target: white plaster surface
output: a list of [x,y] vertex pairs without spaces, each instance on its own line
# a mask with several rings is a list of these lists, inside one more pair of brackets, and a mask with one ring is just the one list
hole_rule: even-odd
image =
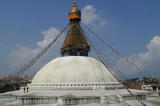
[[[129,95],[131,94],[125,89],[120,89],[106,90],[100,89],[98,90],[29,90],[29,92],[24,93],[23,90],[21,92],[20,90],[16,91],[9,92],[0,94],[0,96],[4,96],[2,95],[9,96],[25,96],[23,95],[28,96],[42,96],[46,97],[44,96],[50,97],[48,96],[54,97],[67,95],[71,95],[79,97],[84,96],[105,96],[118,95],[122,96]],[[141,94],[145,93],[143,94],[149,93],[149,91],[141,90],[130,89],[130,91],[134,94]]]
[[53,60],[40,69],[40,70],[35,76],[33,79],[32,84],[42,84],[60,82],[85,82],[83,83],[88,82],[118,82],[116,79],[108,69],[101,63],[94,59],[89,57],[77,56],[68,56],[64,57],[60,57]]
[[[62,97],[68,96],[68,97],[72,96],[79,97],[92,96],[90,97],[99,96],[110,96],[108,97],[115,95],[119,96],[130,95],[128,91],[125,89],[120,89],[116,90],[36,90],[30,91],[26,93],[22,92],[24,91],[17,90],[19,91],[14,91],[1,94],[0,93],[0,97],[3,96],[9,97],[7,96],[13,97],[17,96],[18,97],[24,96],[25,97],[40,97],[44,98],[49,97]],[[103,104],[94,104],[78,105],[75,106],[126,106],[127,103],[131,105],[132,106],[143,106],[136,100],[128,100],[126,101],[121,103]],[[160,106],[160,97],[153,97],[146,100],[144,100],[142,101],[148,105],[146,106]],[[21,106],[15,99],[12,101],[10,101],[6,103],[0,102],[0,106]],[[149,91],[139,90],[130,89],[131,92],[135,94],[149,93],[147,92]],[[51,104],[38,104],[34,105],[23,105],[26,106],[57,106],[59,105]]]

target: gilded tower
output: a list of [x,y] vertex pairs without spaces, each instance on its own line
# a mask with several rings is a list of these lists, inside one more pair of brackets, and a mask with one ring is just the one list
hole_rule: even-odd
[[61,47],[61,52],[62,56],[88,56],[88,52],[90,51],[90,46],[88,44],[84,34],[81,27],[79,23],[80,23],[81,19],[81,12],[78,8],[76,3],[74,0],[73,5],[72,9],[69,11],[69,15],[70,27],[68,33],[63,44],[62,49]]

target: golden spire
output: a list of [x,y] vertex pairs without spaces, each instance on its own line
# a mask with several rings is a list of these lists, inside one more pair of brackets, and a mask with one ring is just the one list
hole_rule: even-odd
[[90,47],[89,44],[88,44],[84,34],[79,23],[81,19],[81,12],[78,8],[75,0],[73,3],[72,9],[69,12],[70,27],[67,35],[65,39],[62,47],[60,51],[61,51],[62,56],[88,56],[88,52],[90,51]]
[[69,12],[69,19],[70,21],[75,20],[80,21],[81,19],[81,11],[79,10],[78,9],[77,5],[75,0],[74,0],[72,8]]
[[74,0],[72,9],[78,10],[77,3],[76,5],[76,0]]

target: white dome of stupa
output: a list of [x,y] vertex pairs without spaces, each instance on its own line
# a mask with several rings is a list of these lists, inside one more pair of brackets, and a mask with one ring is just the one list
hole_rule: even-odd
[[33,87],[33,86],[37,88],[38,86],[60,87],[67,87],[84,86],[105,86],[118,85],[120,84],[117,80],[107,68],[100,62],[90,57],[80,56],[65,56],[67,57],[63,57],[57,58],[53,60],[40,69],[33,79],[31,84],[29,85]]

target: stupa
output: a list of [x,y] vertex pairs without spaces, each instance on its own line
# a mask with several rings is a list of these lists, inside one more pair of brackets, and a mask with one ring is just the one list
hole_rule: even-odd
[[[124,89],[123,85],[117,80],[109,69],[102,63],[93,58],[87,56],[90,50],[90,46],[87,42],[86,38],[79,23],[80,23],[81,19],[81,12],[78,8],[76,3],[74,0],[72,9],[69,11],[69,15],[70,27],[68,33],[61,49],[60,48],[61,57],[54,59],[40,69],[33,79],[31,84],[28,84],[29,92],[23,93],[23,87],[18,91],[8,92],[0,96],[9,99],[4,99],[4,105],[14,105],[18,106],[23,105],[31,105],[42,104],[46,106],[50,104],[53,106],[61,106],[65,105],[69,106],[72,105],[101,106],[105,106],[108,104],[116,106],[123,106],[127,105],[126,100],[132,98],[132,96],[128,90]],[[146,98],[146,91],[139,91],[129,90],[135,95],[140,93],[142,98]],[[8,101],[11,104],[7,104]]]
[[72,9],[69,12],[69,16],[70,26],[69,30],[62,47],[60,51],[62,55],[63,56],[55,59],[54,59],[43,67],[40,70],[35,76],[33,79],[32,83],[28,85],[30,89],[68,89],[72,90],[79,89],[88,89],[105,88],[117,88],[122,87],[122,84],[120,84],[108,69],[100,62],[94,59],[95,58],[88,57],[88,52],[90,51],[90,47],[87,41],[79,23],[81,19],[81,13],[77,6],[75,1],[74,0]]

